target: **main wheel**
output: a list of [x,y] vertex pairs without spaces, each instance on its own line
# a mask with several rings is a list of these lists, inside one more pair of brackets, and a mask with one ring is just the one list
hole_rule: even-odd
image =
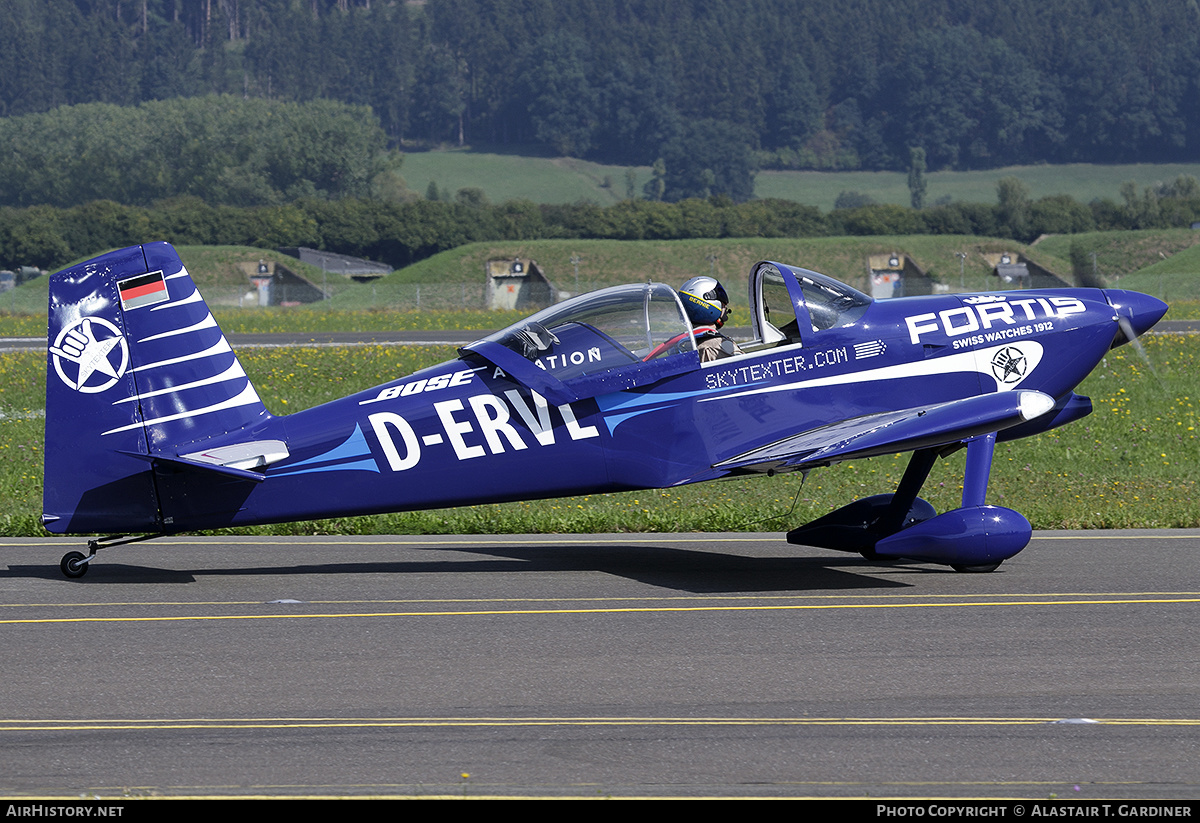
[[60,563],[60,569],[65,576],[69,578],[79,578],[85,575],[88,569],[89,564],[85,555],[77,551],[72,551],[64,555]]
[[951,564],[951,568],[960,573],[989,573],[994,571],[1001,565],[1002,561],[996,563],[972,565],[956,564]]

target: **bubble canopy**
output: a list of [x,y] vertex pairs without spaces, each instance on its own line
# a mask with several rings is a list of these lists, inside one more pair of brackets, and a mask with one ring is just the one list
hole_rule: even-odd
[[561,403],[647,384],[699,365],[691,328],[675,289],[662,283],[649,283],[617,286],[582,295],[546,309],[463,348],[463,352],[478,355],[553,402]]

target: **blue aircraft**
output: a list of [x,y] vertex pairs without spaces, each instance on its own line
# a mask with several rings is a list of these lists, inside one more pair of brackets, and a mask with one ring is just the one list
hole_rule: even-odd
[[[748,277],[753,336],[735,355],[702,363],[692,323],[675,288],[653,283],[619,286],[575,297],[460,349],[457,359],[302,412],[278,417],[268,413],[173,247],[157,242],[105,254],[52,276],[49,292],[44,527],[55,534],[107,535],[89,542],[90,553],[69,552],[60,563],[66,577],[81,577],[99,549],[163,535],[214,528],[683,485],[733,476],[808,470],[873,455],[914,452],[895,492],[858,500],[788,533],[791,543],[951,566],[959,571],[990,571],[1025,547],[1032,527],[1020,513],[984,502],[995,442],[1034,435],[1086,416],[1092,404],[1072,391],[1111,348],[1130,341],[1156,324],[1168,307],[1153,297],[1116,289],[1057,289],[928,296],[877,301],[825,275],[775,262],[758,262]],[[937,458],[966,447],[962,507],[939,514],[917,494]]]

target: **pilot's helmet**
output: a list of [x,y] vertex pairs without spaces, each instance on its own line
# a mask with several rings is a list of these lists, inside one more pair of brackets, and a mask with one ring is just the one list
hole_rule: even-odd
[[720,327],[726,318],[729,300],[726,292],[717,279],[707,276],[697,276],[686,281],[679,290],[679,295],[689,318],[694,325],[701,326],[712,325]]

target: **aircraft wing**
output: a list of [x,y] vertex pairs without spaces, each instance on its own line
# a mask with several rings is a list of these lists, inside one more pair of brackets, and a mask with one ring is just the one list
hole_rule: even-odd
[[1028,389],[990,394],[902,410],[866,415],[805,431],[714,464],[713,468],[739,472],[778,472],[814,467],[847,460],[914,450],[957,442],[1024,423],[1050,411],[1056,400],[1044,393]]

